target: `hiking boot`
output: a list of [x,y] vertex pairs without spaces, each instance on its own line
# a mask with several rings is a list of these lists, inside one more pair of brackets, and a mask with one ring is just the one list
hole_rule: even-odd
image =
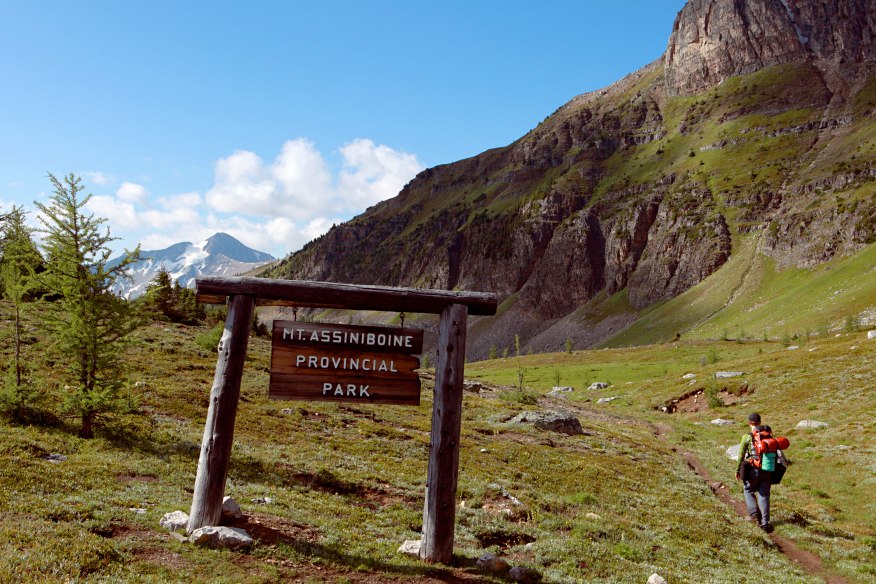
[[761,514],[758,513],[750,515],[749,520],[751,522],[759,526],[760,526],[761,522]]
[[775,530],[774,529],[773,525],[770,523],[764,523],[759,525],[760,528],[766,533],[771,533]]

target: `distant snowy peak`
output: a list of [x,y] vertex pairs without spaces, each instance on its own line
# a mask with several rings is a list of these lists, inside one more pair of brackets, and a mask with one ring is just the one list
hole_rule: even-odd
[[[162,250],[141,251],[142,260],[131,265],[128,272],[132,279],[119,282],[115,291],[130,299],[142,295],[150,282],[154,279],[162,267],[169,273],[172,281],[178,281],[182,287],[194,287],[195,278],[202,275],[225,276],[233,276],[242,274],[276,259],[272,255],[249,248],[228,234],[218,233],[195,245],[189,242],[180,242]],[[111,261],[111,265],[118,263],[122,258],[117,258]]]
[[252,249],[244,245],[233,237],[225,233],[219,232],[195,246],[203,250],[206,255],[221,255],[235,261],[250,263],[266,263],[277,259],[269,254]]

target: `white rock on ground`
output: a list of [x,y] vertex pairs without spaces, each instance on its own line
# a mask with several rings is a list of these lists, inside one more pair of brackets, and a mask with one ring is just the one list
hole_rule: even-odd
[[801,420],[796,426],[797,429],[814,429],[825,428],[829,427],[829,424],[825,422],[813,420]]
[[730,420],[728,420],[719,418],[717,419],[711,420],[711,424],[719,426],[729,426],[734,424],[734,422]]
[[666,580],[657,573],[653,573],[647,581],[647,584],[668,584]]
[[186,527],[189,520],[189,515],[181,510],[177,510],[166,514],[159,520],[159,525],[163,528],[173,532]]
[[687,380],[696,378],[696,375],[692,373],[689,373],[682,376],[682,379]]
[[787,347],[787,350],[795,350],[799,349],[799,346],[797,345],[792,345]]
[[597,390],[608,388],[610,384],[608,382],[604,382],[598,381],[600,382],[595,382],[591,384],[588,388],[588,390],[592,391]]
[[732,460],[738,461],[739,451],[739,445],[729,446],[726,450],[726,455]]
[[611,397],[606,397],[600,398],[597,400],[597,404],[606,404],[618,399],[620,399],[620,396],[613,396]]
[[717,379],[722,379],[743,376],[745,372],[735,371],[718,371],[713,375]]
[[867,337],[869,339],[876,339],[876,330],[870,330],[869,332],[868,330]]
[[189,542],[202,546],[216,548],[223,548],[235,550],[246,548],[252,545],[254,541],[245,530],[237,528],[208,526],[197,529],[189,537]]
[[405,540],[402,544],[398,549],[397,552],[403,554],[412,556],[418,558],[419,556],[422,540]]
[[548,395],[551,397],[566,397],[570,393],[574,391],[573,387],[565,386],[556,386],[551,389]]

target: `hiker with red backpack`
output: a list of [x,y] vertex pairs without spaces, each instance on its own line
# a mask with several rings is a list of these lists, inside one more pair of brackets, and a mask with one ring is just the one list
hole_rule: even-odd
[[750,432],[743,436],[740,445],[736,479],[743,481],[743,492],[750,519],[767,533],[773,532],[773,526],[770,522],[770,493],[772,484],[779,483],[785,469],[785,462],[781,451],[789,446],[789,441],[784,437],[773,438],[770,426],[761,425],[761,416],[757,413],[753,413],[748,416],[748,423],[751,428]]

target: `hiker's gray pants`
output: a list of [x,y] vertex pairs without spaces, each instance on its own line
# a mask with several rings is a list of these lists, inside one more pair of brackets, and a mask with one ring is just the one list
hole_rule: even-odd
[[770,521],[770,504],[771,472],[767,471],[760,471],[759,482],[753,486],[749,481],[745,481],[743,491],[747,509],[750,517],[755,517],[760,516],[760,525],[767,525]]

